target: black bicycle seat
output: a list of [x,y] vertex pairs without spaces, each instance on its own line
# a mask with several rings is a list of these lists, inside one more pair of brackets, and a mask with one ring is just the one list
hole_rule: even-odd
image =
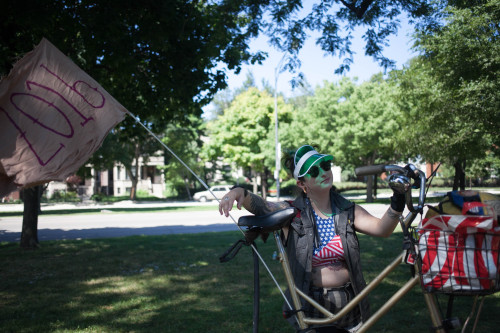
[[262,231],[266,232],[270,232],[275,231],[280,229],[292,218],[296,215],[296,210],[292,207],[280,210],[261,216],[247,215],[249,216],[243,216],[238,219],[238,226],[245,226],[251,228],[257,227],[262,229]]

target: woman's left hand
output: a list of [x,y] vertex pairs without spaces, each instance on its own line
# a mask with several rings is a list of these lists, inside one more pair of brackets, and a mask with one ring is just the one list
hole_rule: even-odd
[[243,188],[234,188],[234,189],[228,192],[221,200],[219,204],[219,211],[222,216],[223,214],[227,217],[229,216],[229,212],[231,211],[235,201],[236,201],[238,210],[241,210],[243,202],[245,199],[245,192]]

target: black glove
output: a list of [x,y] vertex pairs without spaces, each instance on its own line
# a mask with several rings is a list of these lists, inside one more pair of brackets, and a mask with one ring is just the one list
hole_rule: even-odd
[[412,178],[414,181],[412,188],[416,189],[420,188],[420,179],[415,172],[414,173],[415,168],[412,164],[408,164],[404,167],[408,172],[408,177]]
[[405,207],[406,199],[405,194],[403,194],[393,193],[393,195],[391,198],[391,205],[390,205],[393,210],[399,212],[403,212]]

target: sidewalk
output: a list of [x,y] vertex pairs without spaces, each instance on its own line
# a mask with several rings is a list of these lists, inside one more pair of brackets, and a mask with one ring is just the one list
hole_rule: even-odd
[[[238,231],[236,223],[240,216],[249,215],[247,211],[233,208],[230,219],[220,214],[216,205],[212,205],[208,210],[192,210],[157,211],[115,212],[111,213],[107,208],[92,214],[41,214],[38,219],[38,241],[121,237],[128,236],[139,236],[197,233],[232,231]],[[6,217],[0,217],[0,242],[20,242],[22,227],[22,215]],[[387,211],[388,205],[376,204],[363,205],[372,215],[380,217]]]
[[[219,214],[216,201],[202,203],[193,201],[179,202],[136,202],[128,200],[109,204],[90,201],[78,203],[72,203],[42,204],[41,209],[45,214],[39,214],[38,235],[40,241],[49,240],[99,238],[121,237],[135,235],[154,235],[192,233],[238,230],[236,222],[240,215],[249,215],[244,209],[240,211],[234,206],[231,215],[234,221]],[[12,216],[0,217],[0,241],[19,241],[22,227],[23,204],[0,204],[0,212],[16,213]],[[377,217],[382,217],[390,205],[374,203],[375,204],[361,204],[368,212]],[[207,208],[197,211],[171,210],[154,211],[155,208],[170,207],[188,207],[191,206],[206,206]],[[59,210],[76,211],[93,209],[95,211],[89,214],[50,214],[50,211]],[[133,213],[125,211],[112,212],[112,210],[121,208],[136,209]],[[447,193],[431,192],[428,196],[442,196]],[[364,196],[355,197],[345,196],[349,199],[363,199]],[[378,197],[388,198],[391,194],[382,194]],[[293,198],[280,198],[284,200]],[[409,212],[405,209],[405,215]]]
[[[42,203],[41,206],[42,211],[62,210],[97,209],[104,210],[114,208],[146,208],[179,207],[202,206],[216,206],[218,202],[214,201],[204,202],[205,203],[194,201],[168,201],[170,202],[154,201],[147,202],[145,201],[138,201],[126,200],[113,203],[100,203],[88,200],[88,201],[73,203]],[[24,209],[23,204],[16,204],[0,203],[0,212],[17,212],[22,213]],[[357,196],[346,196],[344,197],[350,200],[362,200],[366,198],[365,194]],[[444,196],[447,192],[433,192],[428,192],[428,197]],[[377,198],[388,198],[392,195],[389,193],[380,193]],[[280,200],[292,200],[295,198],[289,197],[281,197]],[[491,191],[490,193],[498,194],[500,191]],[[268,197],[270,201],[276,200],[276,198]]]
[[[42,211],[61,210],[68,210],[75,209],[73,210],[86,209],[101,209],[103,210],[113,208],[141,208],[176,207],[201,206],[216,206],[216,201],[202,203],[194,201],[189,201],[181,202],[183,201],[169,202],[153,201],[147,202],[139,201],[125,200],[114,203],[100,203],[92,201],[78,202],[72,203],[68,202],[58,203],[42,203],[41,206]],[[9,204],[5,203],[0,205],[0,212],[23,212],[24,208],[24,204]]]
[[[238,210],[235,206],[231,212],[231,219],[219,214],[217,202],[200,203],[196,202],[141,202],[123,201],[113,204],[91,203],[81,203],[73,204],[67,203],[42,205],[42,211],[47,213],[39,215],[38,228],[38,237],[39,241],[56,240],[106,238],[140,235],[156,235],[232,231],[238,231],[236,222],[240,216],[250,214],[245,210]],[[9,205],[0,205],[0,212],[4,211],[19,212],[19,215],[4,217],[0,217],[0,242],[19,242],[22,228],[22,214],[23,204]],[[388,208],[388,204],[369,204],[364,206],[373,216],[381,217]],[[49,214],[50,210],[62,209],[73,210],[85,209],[96,208],[97,212],[89,214]],[[162,207],[180,207],[182,206],[208,206],[203,210],[198,210],[151,211],[150,209]],[[111,208],[139,208],[147,208],[143,211],[139,210],[134,212],[111,212]]]

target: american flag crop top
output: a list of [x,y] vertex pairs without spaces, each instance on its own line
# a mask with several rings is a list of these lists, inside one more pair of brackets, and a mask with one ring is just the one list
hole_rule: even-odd
[[317,227],[321,243],[319,248],[314,248],[312,260],[312,267],[324,266],[336,262],[343,261],[345,260],[343,246],[339,235],[336,235],[335,231],[334,218],[333,216],[326,219],[320,217],[314,212]]

